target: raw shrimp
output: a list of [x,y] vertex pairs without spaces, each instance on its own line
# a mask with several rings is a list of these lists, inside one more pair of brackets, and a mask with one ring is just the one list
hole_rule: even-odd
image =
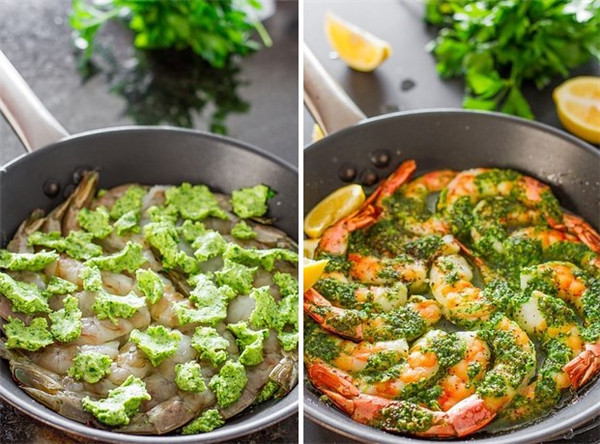
[[[208,408],[218,409],[223,418],[232,417],[254,403],[286,395],[297,382],[297,355],[293,347],[297,320],[293,320],[297,270],[292,252],[287,259],[250,267],[237,258],[223,260],[224,247],[236,243],[242,256],[245,249],[296,248],[295,242],[277,229],[264,227],[257,219],[246,222],[255,234],[254,239],[238,239],[230,231],[241,220],[233,212],[230,196],[211,193],[207,187],[184,184],[180,186],[126,184],[100,193],[95,199],[98,173],[84,173],[80,183],[66,201],[46,215],[36,210],[20,227],[1,258],[0,270],[12,277],[0,292],[8,292],[11,299],[0,293],[0,318],[21,320],[4,329],[7,341],[0,341],[0,356],[8,360],[14,379],[35,399],[68,418],[101,428],[107,428],[100,413],[88,414],[89,402],[111,397],[111,392],[134,377],[146,393],[140,405],[127,413],[118,430],[127,433],[162,434],[178,429]],[[230,285],[227,295],[228,322],[248,322],[252,313],[262,316],[264,308],[249,296],[254,288],[267,287],[275,305],[274,314],[255,323],[267,323],[269,334],[261,343],[247,344],[232,334],[227,323],[214,321],[182,323],[177,314],[177,306],[196,309],[192,296],[198,273],[204,274],[203,300],[212,297],[211,289],[224,286],[216,272]],[[243,366],[247,381],[232,404],[222,407],[208,382],[219,373],[224,362],[200,355],[196,347],[206,347],[211,352],[214,338],[219,357],[234,363],[241,359],[242,347],[255,346],[253,359],[262,358],[260,362]],[[12,349],[17,328],[49,328],[43,335],[54,335],[60,328],[73,329],[73,323],[80,323],[80,335],[69,341],[47,345],[34,352]],[[34,283],[54,313],[19,313],[12,304]],[[176,377],[178,365],[198,362],[207,389],[197,393],[185,391]],[[218,230],[221,234],[209,248],[216,248],[216,256],[202,262],[192,246],[205,241],[198,237],[208,229]],[[61,254],[41,271],[20,268],[11,264],[33,264],[42,245]],[[92,384],[71,371],[79,354],[89,352],[84,358],[92,360],[85,371],[102,371],[102,377]],[[163,353],[160,337],[165,326],[173,350],[158,362],[152,353]],[[186,268],[166,261],[160,246],[166,242],[173,258],[186,256]],[[159,220],[166,229],[151,240],[144,226]],[[192,335],[198,325],[208,328],[209,336],[198,339],[205,345],[192,344]],[[100,266],[100,281],[83,281],[90,264]],[[145,339],[138,344],[131,341],[129,336],[136,328]],[[69,312],[64,301],[74,301],[78,310]],[[255,335],[253,320],[248,334]],[[226,372],[220,384],[228,384]],[[95,358],[102,370],[94,368]],[[37,240],[29,238],[37,232]]]

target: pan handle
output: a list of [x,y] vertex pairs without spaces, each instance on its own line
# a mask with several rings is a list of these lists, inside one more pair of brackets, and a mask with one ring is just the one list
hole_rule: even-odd
[[356,124],[362,120],[366,119],[365,115],[333,79],[329,75],[318,61],[308,46],[303,44],[304,99],[305,105],[325,135]]
[[68,133],[52,115],[37,97],[4,54],[0,50],[0,111],[5,117],[25,147],[28,152],[42,147],[66,137]]

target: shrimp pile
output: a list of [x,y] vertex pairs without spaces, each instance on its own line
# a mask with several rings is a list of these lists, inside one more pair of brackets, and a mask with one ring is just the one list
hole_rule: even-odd
[[108,190],[97,190],[98,173],[88,171],[66,201],[46,215],[39,209],[21,224],[6,250],[0,250],[0,320],[3,337],[0,341],[0,356],[8,360],[14,379],[31,397],[69,419],[122,433],[161,434],[179,430],[186,434],[210,431],[249,406],[286,395],[297,383],[297,332],[298,322],[297,245],[280,230],[258,222],[256,217],[239,217],[230,196],[211,193],[204,185],[154,186],[127,184]]
[[511,170],[479,168],[458,172],[449,170],[435,171],[410,180],[416,169],[415,161],[407,161],[379,185],[358,210],[326,229],[318,243],[314,258],[328,260],[326,269],[314,286],[304,293],[305,326],[304,357],[309,383],[333,404],[359,422],[392,432],[443,438],[467,436],[498,420],[513,426],[548,414],[562,397],[590,382],[600,369],[600,235],[582,219],[563,211],[547,185]]

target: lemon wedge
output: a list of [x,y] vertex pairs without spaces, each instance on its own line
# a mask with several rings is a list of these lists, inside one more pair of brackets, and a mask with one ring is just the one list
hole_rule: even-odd
[[308,259],[304,259],[303,274],[303,291],[305,292],[310,288],[316,283],[323,272],[329,260],[323,260],[315,261]]
[[314,239],[320,237],[326,228],[343,218],[347,216],[359,208],[365,200],[365,195],[361,186],[357,184],[351,184],[338,189],[319,202],[308,214],[304,220],[304,231],[309,237]]
[[324,134],[321,128],[318,124],[314,124],[312,134],[312,141],[313,143],[324,138]]
[[320,240],[321,239],[304,239],[303,242],[303,254],[304,258],[312,259],[314,258],[314,254]]
[[553,98],[555,102],[559,118],[564,127],[570,132],[589,142],[596,144],[600,144],[600,77],[586,76],[581,76],[566,81],[556,88],[553,93]]
[[391,45],[387,42],[377,37],[329,12],[326,14],[325,29],[330,44],[344,62],[350,67],[358,71],[367,72],[373,71],[385,61],[391,54]]

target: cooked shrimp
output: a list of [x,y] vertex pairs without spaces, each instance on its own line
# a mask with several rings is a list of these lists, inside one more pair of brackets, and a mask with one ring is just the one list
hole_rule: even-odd
[[436,214],[433,214],[428,208],[428,203],[430,196],[441,191],[453,180],[457,173],[451,170],[440,170],[427,173],[401,186],[394,195],[392,201],[387,204],[391,206],[391,210],[394,218],[403,229],[409,233],[419,236],[426,236],[434,234],[446,234],[451,230],[446,222]]
[[387,313],[375,313],[367,314],[363,311],[352,309],[344,309],[335,307],[315,290],[311,288],[304,293],[304,310],[323,328],[344,337],[358,341],[367,340],[371,342],[402,338],[413,339],[423,334],[429,326],[435,324],[440,318],[441,313],[438,305],[435,301],[416,296],[411,297],[406,306],[391,311]]
[[597,254],[600,254],[600,234],[589,224],[580,217],[570,214],[565,214],[563,218],[566,229],[577,236],[579,240],[589,247],[593,251]]
[[385,258],[380,258],[369,256],[364,256],[358,253],[350,253],[347,258],[351,265],[350,272],[350,276],[357,281],[366,284],[383,285],[398,282],[406,283],[412,292],[419,292],[426,288],[427,265],[422,261],[406,256],[391,259]]
[[[471,283],[473,276],[471,268],[461,255],[439,257],[432,267],[431,274],[432,292],[440,304],[444,313],[451,321],[463,326],[476,326],[484,328],[484,335],[490,339],[492,349],[495,354],[494,365],[485,375],[475,394],[470,396],[457,404],[448,411],[450,421],[460,436],[472,433],[490,422],[501,408],[505,406],[518,395],[519,391],[525,387],[535,372],[535,349],[526,332],[501,313],[496,313],[496,307],[484,296],[482,291]],[[501,384],[502,390],[497,390],[497,384]]]
[[[336,368],[350,373],[363,371],[378,356],[385,356],[386,368],[399,363],[408,355],[408,342],[403,338],[386,341],[369,342],[363,341],[358,343],[343,339],[326,331],[315,324],[309,325],[307,320],[306,327],[305,342],[306,346],[304,350],[305,362],[310,363],[320,361],[327,361]],[[325,349],[314,345],[321,341],[325,341],[333,346]]]
[[584,268],[589,272],[597,274],[600,269],[600,260],[599,256],[576,236],[567,232],[554,229],[535,227],[527,227],[513,232],[509,237],[509,243],[518,243],[524,241],[530,241],[539,242],[539,247],[542,251],[533,256],[531,260],[535,262],[526,265],[533,265],[543,260],[552,260],[567,261]]
[[435,260],[430,272],[430,282],[432,293],[438,302],[445,317],[461,326],[470,327],[478,325],[486,321],[495,310],[495,306],[485,298],[481,289],[472,284],[473,276],[473,270],[464,257],[459,255],[441,256]]
[[484,198],[497,197],[509,197],[515,199],[528,207],[540,209],[551,227],[562,223],[562,212],[558,203],[552,194],[550,187],[530,177],[522,175],[514,171],[482,168],[461,171],[448,185],[440,197],[438,204],[439,209],[452,215],[458,210],[462,202],[469,202],[472,206]]
[[[571,384],[575,390],[587,383],[600,369],[600,314],[597,309],[600,299],[600,286],[597,280],[588,278],[580,269],[570,263],[558,262],[548,262],[525,270],[521,278],[521,284],[526,294],[530,293],[532,301],[521,305],[535,311],[537,324],[528,326],[537,333],[541,331],[550,338],[555,338],[567,347],[572,359],[562,367],[569,379],[566,385],[557,383],[561,389]],[[573,306],[583,320],[584,329],[580,332],[576,318],[569,308],[560,304],[553,298],[554,296]],[[546,295],[537,289],[545,291],[551,295]]]
[[383,181],[356,212],[339,221],[324,232],[317,248],[317,254],[322,253],[344,255],[347,249],[349,237],[352,232],[358,229],[367,227],[373,224],[380,218],[383,211],[382,203],[384,199],[392,195],[402,184],[406,182],[416,169],[416,163],[413,161],[408,161],[401,164],[388,178]]
[[[308,371],[312,381],[317,386],[328,385],[332,387],[353,384],[363,393],[391,399],[403,399],[414,394],[415,390],[422,390],[427,387],[428,381],[439,384],[441,391],[437,401],[444,411],[449,410],[455,404],[473,394],[477,383],[485,374],[491,356],[488,346],[472,332],[459,332],[453,335],[434,329],[416,341],[408,354],[402,344],[392,341],[378,343],[377,347],[370,347],[362,343],[356,347],[349,359],[334,359],[331,366],[319,360],[308,359]],[[390,370],[394,370],[381,376],[370,376],[368,370]],[[439,379],[442,369],[447,370],[446,375]],[[404,361],[397,357],[403,353],[407,356]],[[371,357],[365,353],[371,348]]]
[[394,432],[408,432],[422,436],[443,437],[449,437],[456,436],[456,431],[448,420],[447,413],[434,411],[410,402],[392,400],[381,397],[364,394],[355,386],[348,382],[340,384],[345,378],[335,378],[335,384],[329,384],[329,369],[325,369],[326,377],[322,375],[323,366],[314,365],[309,368],[309,377],[317,389],[327,396],[335,405],[352,417],[355,421]]

